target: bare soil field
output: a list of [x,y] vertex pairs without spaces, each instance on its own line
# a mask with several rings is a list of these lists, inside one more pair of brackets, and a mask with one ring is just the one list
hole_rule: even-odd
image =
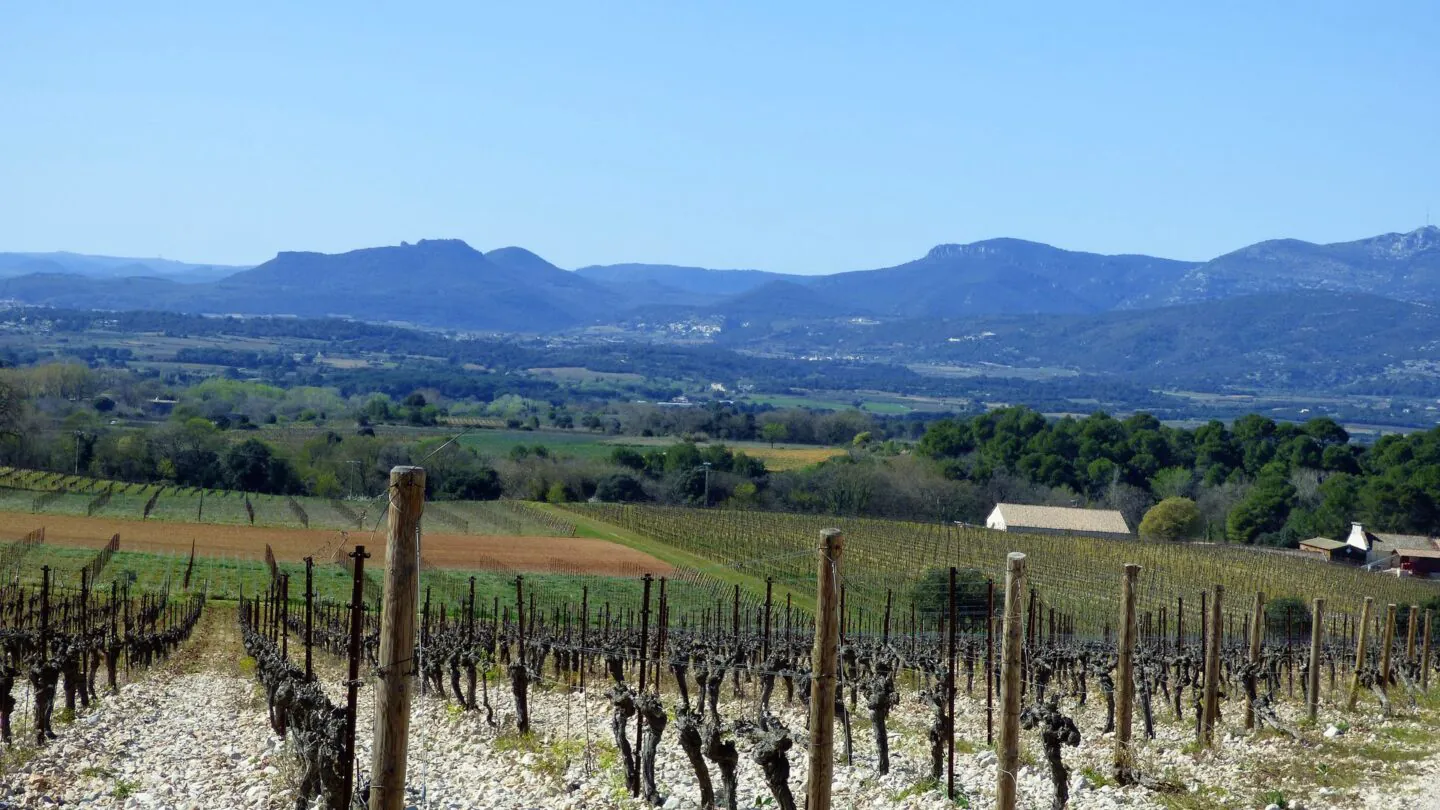
[[[129,520],[8,512],[0,512],[0,543],[17,539],[33,529],[45,527],[47,544],[98,549],[118,532],[122,551],[188,553],[194,541],[199,556],[262,560],[267,542],[281,562],[301,562],[306,555],[329,561],[337,550],[361,544],[383,555],[384,534],[364,532],[343,533],[338,531]],[[424,560],[435,567],[480,570],[503,569],[521,571],[629,576],[640,571],[667,574],[673,567],[659,559],[621,545],[595,538],[531,537],[426,533],[421,544]]]

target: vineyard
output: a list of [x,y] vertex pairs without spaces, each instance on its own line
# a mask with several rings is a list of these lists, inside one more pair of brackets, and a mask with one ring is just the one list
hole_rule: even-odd
[[850,607],[873,618],[883,609],[888,593],[907,599],[930,571],[949,566],[978,571],[983,579],[1001,577],[1006,553],[1017,550],[1030,556],[1030,581],[1046,591],[1052,606],[1074,617],[1079,632],[1099,635],[1113,618],[1114,575],[1128,562],[1142,566],[1138,597],[1141,611],[1157,614],[1184,594],[1217,584],[1235,593],[1263,592],[1276,597],[1326,598],[1335,610],[1356,613],[1367,595],[1382,603],[1420,604],[1440,597],[1440,584],[1376,574],[1308,558],[1225,545],[1126,542],[1058,535],[1023,535],[962,526],[725,510],[696,510],[643,506],[579,504],[564,507],[577,516],[595,518],[748,574],[758,581],[770,577],[776,586],[814,596],[813,540],[824,527],[840,527],[847,540],[846,584]]
[[[833,807],[1004,807],[1006,777],[1021,807],[1409,807],[1440,752],[1434,585],[1246,549],[1007,534],[957,526],[654,507],[445,502],[426,505],[416,609],[415,674],[405,803],[418,807],[803,807],[815,736],[813,694],[834,686]],[[0,702],[18,754],[1,759],[0,800],[23,806],[118,802],[143,792],[154,806],[346,808],[368,791],[381,672],[385,531],[320,528],[308,502],[296,499],[311,526],[286,530],[292,544],[218,555],[205,533],[252,528],[189,524],[194,539],[160,553],[96,534],[87,546],[60,545],[47,527],[0,546],[0,619],[10,679],[0,678]],[[818,548],[831,525],[844,537],[833,586],[838,636],[835,681],[814,670]],[[488,520],[521,545],[533,529],[571,545],[552,559],[453,549],[444,541]],[[172,779],[169,771],[195,767],[178,738],[224,751],[212,776]],[[294,504],[235,495],[212,497],[278,519],[299,520]],[[606,554],[631,560],[600,571],[575,556],[598,538],[614,538]],[[147,735],[153,754],[108,753],[113,735]],[[124,497],[154,499],[149,492],[111,492],[93,516],[48,518],[95,521]],[[132,732],[123,712],[149,700],[146,729]],[[1007,554],[1024,552],[1024,573],[1007,588]],[[1002,699],[1016,699],[1015,732]]]
[[[375,500],[280,496],[232,491],[131,483],[0,466],[0,512],[95,517],[128,520],[354,531],[374,531],[381,516]],[[576,529],[565,520],[511,500],[433,503],[428,516],[437,531],[464,534],[551,537],[573,537]]]

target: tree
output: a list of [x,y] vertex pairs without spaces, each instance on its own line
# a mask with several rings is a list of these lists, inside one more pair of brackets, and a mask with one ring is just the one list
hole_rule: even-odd
[[299,490],[299,483],[289,462],[282,458],[275,456],[267,445],[259,440],[251,438],[232,447],[226,452],[223,460],[224,478],[226,485],[232,489],[273,494],[293,494]]
[[633,475],[626,473],[614,473],[601,478],[597,483],[595,495],[599,500],[607,502],[633,502],[646,500],[647,498],[640,481]]
[[6,380],[0,378],[0,437],[18,435],[18,426],[25,400],[19,388],[11,384]]
[[1311,623],[1311,615],[1309,607],[1303,598],[1293,596],[1283,596],[1268,600],[1264,610],[1267,636],[1279,639],[1284,639],[1288,627],[1291,638],[1303,638],[1309,635]]
[[1147,511],[1140,524],[1140,535],[1145,538],[1171,541],[1187,539],[1196,536],[1202,530],[1202,525],[1200,512],[1194,501],[1188,498],[1172,496],[1165,499]]
[[618,446],[611,452],[611,462],[619,466],[638,471],[644,470],[646,465],[644,456],[634,449],[626,446]]
[[[975,569],[961,569],[956,572],[956,607],[957,627],[966,627],[972,623],[979,623],[982,628],[987,608],[988,580],[983,572]],[[945,567],[933,567],[926,570],[912,587],[911,597],[917,611],[929,622],[944,618],[948,608],[949,594],[949,569]]]
[[766,422],[761,429],[761,434],[762,438],[770,443],[772,449],[777,441],[784,441],[789,435],[789,428],[784,422]]
[[570,493],[563,482],[556,481],[546,490],[545,497],[546,502],[554,504],[565,503],[571,500]]
[[1175,497],[1189,498],[1193,494],[1194,482],[1194,474],[1191,469],[1180,467],[1172,467],[1158,470],[1150,481],[1152,494],[1163,500]]
[[1232,542],[1243,543],[1253,543],[1260,535],[1279,531],[1287,521],[1296,496],[1295,487],[1276,469],[1267,467],[1267,472],[1261,476],[1247,495],[1230,513],[1227,520],[1227,535]]
[[440,498],[454,500],[496,500],[502,495],[503,489],[498,472],[488,467],[474,467],[456,471],[444,476],[439,492]]

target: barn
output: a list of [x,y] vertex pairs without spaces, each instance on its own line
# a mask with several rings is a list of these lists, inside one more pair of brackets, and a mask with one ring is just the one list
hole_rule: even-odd
[[1400,573],[1418,577],[1427,577],[1440,576],[1440,549],[1434,549],[1409,548],[1407,549],[1397,549],[1392,556],[1393,561],[1392,566]]
[[986,527],[993,530],[1036,534],[1064,534],[1119,539],[1133,539],[1133,534],[1121,512],[1113,510],[997,503],[986,521]]
[[1342,562],[1358,564],[1362,564],[1366,561],[1364,553],[1345,542],[1323,537],[1316,537],[1299,542],[1298,546],[1300,551],[1315,555],[1329,562]]

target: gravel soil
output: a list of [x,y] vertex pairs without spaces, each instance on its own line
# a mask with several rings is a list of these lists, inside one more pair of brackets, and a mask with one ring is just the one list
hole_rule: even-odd
[[[268,729],[266,709],[239,646],[233,612],[222,607],[208,610],[194,638],[179,654],[65,725],[56,725],[60,738],[39,749],[16,747],[0,759],[0,808],[279,808],[294,807],[295,755]],[[1082,744],[1063,753],[1072,771],[1070,807],[1080,810],[1111,808],[1265,808],[1273,802],[1308,808],[1440,809],[1440,699],[1397,708],[1397,718],[1380,718],[1372,701],[1345,717],[1326,701],[1318,727],[1297,724],[1301,743],[1274,731],[1247,733],[1239,729],[1239,705],[1230,705],[1220,740],[1210,752],[1194,751],[1192,727],[1160,711],[1156,740],[1146,740],[1136,711],[1137,761],[1143,773],[1173,783],[1174,793],[1118,787],[1108,778],[1113,739],[1097,732],[1103,725],[1103,700],[1096,696],[1081,710],[1068,697],[1062,704],[1082,728]],[[586,696],[548,678],[532,690],[532,736],[515,735],[508,684],[489,683],[499,728],[487,726],[483,712],[463,712],[434,696],[416,696],[412,718],[408,771],[412,807],[451,810],[467,808],[641,808],[626,794],[609,725],[609,705],[596,689]],[[927,710],[913,699],[919,689],[902,683],[905,700],[891,716],[892,772],[882,778],[875,769],[873,736],[861,708],[854,718],[854,762],[835,768],[834,808],[992,808],[996,756],[984,744],[984,693],[959,703],[956,779],[964,798],[954,803],[928,785]],[[667,810],[698,807],[694,776],[670,729],[664,737],[657,762],[657,779]],[[1036,733],[1025,732],[1019,783],[1021,808],[1049,808],[1053,794]],[[740,807],[772,807],[759,767],[749,759],[751,743],[741,738]],[[368,770],[373,695],[368,687],[362,691],[357,760]],[[735,698],[727,680],[723,710],[727,719],[754,714],[753,683]],[[791,786],[802,803],[806,763],[801,743],[790,752]],[[804,720],[798,706],[785,706],[779,685],[774,703],[786,725],[800,735]],[[335,700],[340,698],[339,663],[326,659],[321,670]],[[1345,724],[1342,733],[1324,736],[1332,722]]]

